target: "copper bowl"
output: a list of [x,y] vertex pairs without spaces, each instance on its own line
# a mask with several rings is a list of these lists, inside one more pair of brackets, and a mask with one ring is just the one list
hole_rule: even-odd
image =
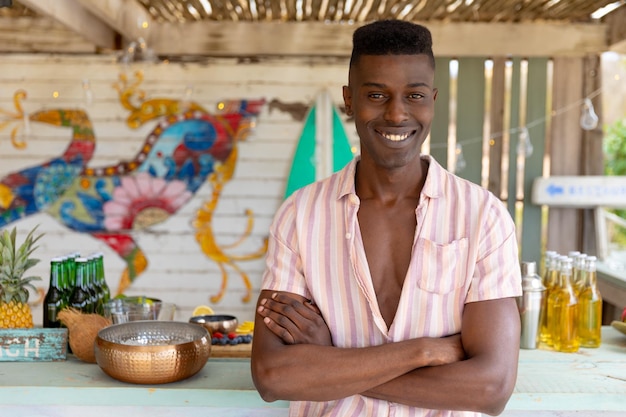
[[209,331],[211,335],[216,332],[220,332],[224,334],[227,334],[236,330],[238,325],[238,321],[236,317],[231,315],[203,315],[199,316],[192,316],[188,322],[198,324],[202,326]]
[[211,340],[209,332],[202,327],[189,323],[170,321],[136,321],[113,325],[100,330],[96,338],[95,353],[97,363],[104,372],[113,378],[121,381],[138,384],[161,384],[183,380],[195,374],[203,368],[210,356]]

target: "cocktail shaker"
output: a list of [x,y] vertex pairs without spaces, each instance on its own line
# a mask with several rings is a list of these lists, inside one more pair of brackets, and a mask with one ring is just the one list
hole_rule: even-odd
[[542,307],[546,289],[542,282],[541,278],[537,273],[535,262],[521,262],[522,288],[523,292],[521,297],[518,297],[518,306],[520,314],[521,324],[521,328],[520,347],[524,349],[534,349],[538,347],[541,319],[544,312]]

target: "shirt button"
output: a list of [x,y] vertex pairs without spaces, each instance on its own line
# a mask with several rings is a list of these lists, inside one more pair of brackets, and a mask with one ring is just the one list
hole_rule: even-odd
[[346,239],[350,239],[351,237],[351,233],[346,233],[345,236]]

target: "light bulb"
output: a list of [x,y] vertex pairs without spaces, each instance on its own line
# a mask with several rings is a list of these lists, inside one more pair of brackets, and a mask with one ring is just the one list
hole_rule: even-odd
[[580,121],[581,128],[585,130],[592,130],[596,128],[598,124],[599,119],[594,110],[593,104],[589,98],[585,98],[582,109]]
[[517,148],[517,154],[526,158],[530,157],[532,154],[534,149],[530,139],[530,134],[529,136],[528,128],[525,126],[520,130],[519,134]]
[[466,161],[465,161],[461,144],[456,144],[455,151],[456,156],[455,161],[455,168],[454,172],[457,173],[463,171],[466,167]]

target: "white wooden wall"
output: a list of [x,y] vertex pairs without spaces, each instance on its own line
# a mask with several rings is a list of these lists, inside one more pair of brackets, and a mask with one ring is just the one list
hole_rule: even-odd
[[[131,158],[139,149],[146,135],[156,124],[152,122],[137,130],[131,130],[124,122],[129,113],[122,107],[112,86],[123,69],[112,56],[61,56],[0,54],[0,109],[13,111],[12,96],[17,89],[24,89],[28,95],[23,107],[29,112],[44,108],[85,107],[93,122],[97,141],[95,156],[89,165],[95,167]],[[328,89],[337,105],[341,103],[341,86],[347,82],[347,60],[306,58],[240,62],[234,59],[212,59],[201,64],[162,63],[147,65],[134,65],[126,70],[142,69],[146,78],[142,86],[150,98],[183,98],[187,86],[193,87],[192,99],[212,112],[220,100],[265,98],[267,102],[277,99],[284,103],[312,104],[319,90]],[[148,295],[178,304],[176,320],[187,320],[194,305],[209,304],[219,313],[236,315],[241,320],[253,320],[254,308],[264,264],[263,259],[237,263],[250,276],[254,289],[253,299],[248,305],[241,302],[245,287],[237,273],[227,266],[229,274],[228,291],[220,303],[211,305],[209,297],[217,292],[222,279],[218,267],[204,255],[195,240],[191,222],[202,203],[210,198],[210,184],[205,184],[187,205],[167,221],[133,236],[147,255],[149,266],[126,293],[130,295]],[[253,209],[256,220],[252,237],[236,251],[244,254],[256,250],[266,234],[274,213],[281,202],[290,163],[303,123],[286,112],[272,109],[266,104],[247,140],[239,144],[239,158],[233,179],[226,184],[213,223],[218,244],[232,243],[245,228],[244,210]],[[115,292],[125,263],[103,243],[86,235],[73,232],[45,214],[38,214],[14,223],[20,232],[20,242],[28,229],[38,224],[45,235],[36,254],[43,261],[32,270],[43,278],[38,287],[47,290],[50,258],[76,249],[84,254],[96,251],[104,251],[107,281]],[[22,125],[19,120],[0,131],[0,178],[10,172],[40,163],[63,152],[70,138],[70,132],[31,123],[27,149],[16,150],[10,143],[10,127]],[[84,95],[83,80],[89,80],[94,102],[87,107]],[[41,305],[34,306],[35,324],[42,322]],[[356,143],[353,127],[348,125],[348,133]],[[0,114],[0,126],[6,117]]]

